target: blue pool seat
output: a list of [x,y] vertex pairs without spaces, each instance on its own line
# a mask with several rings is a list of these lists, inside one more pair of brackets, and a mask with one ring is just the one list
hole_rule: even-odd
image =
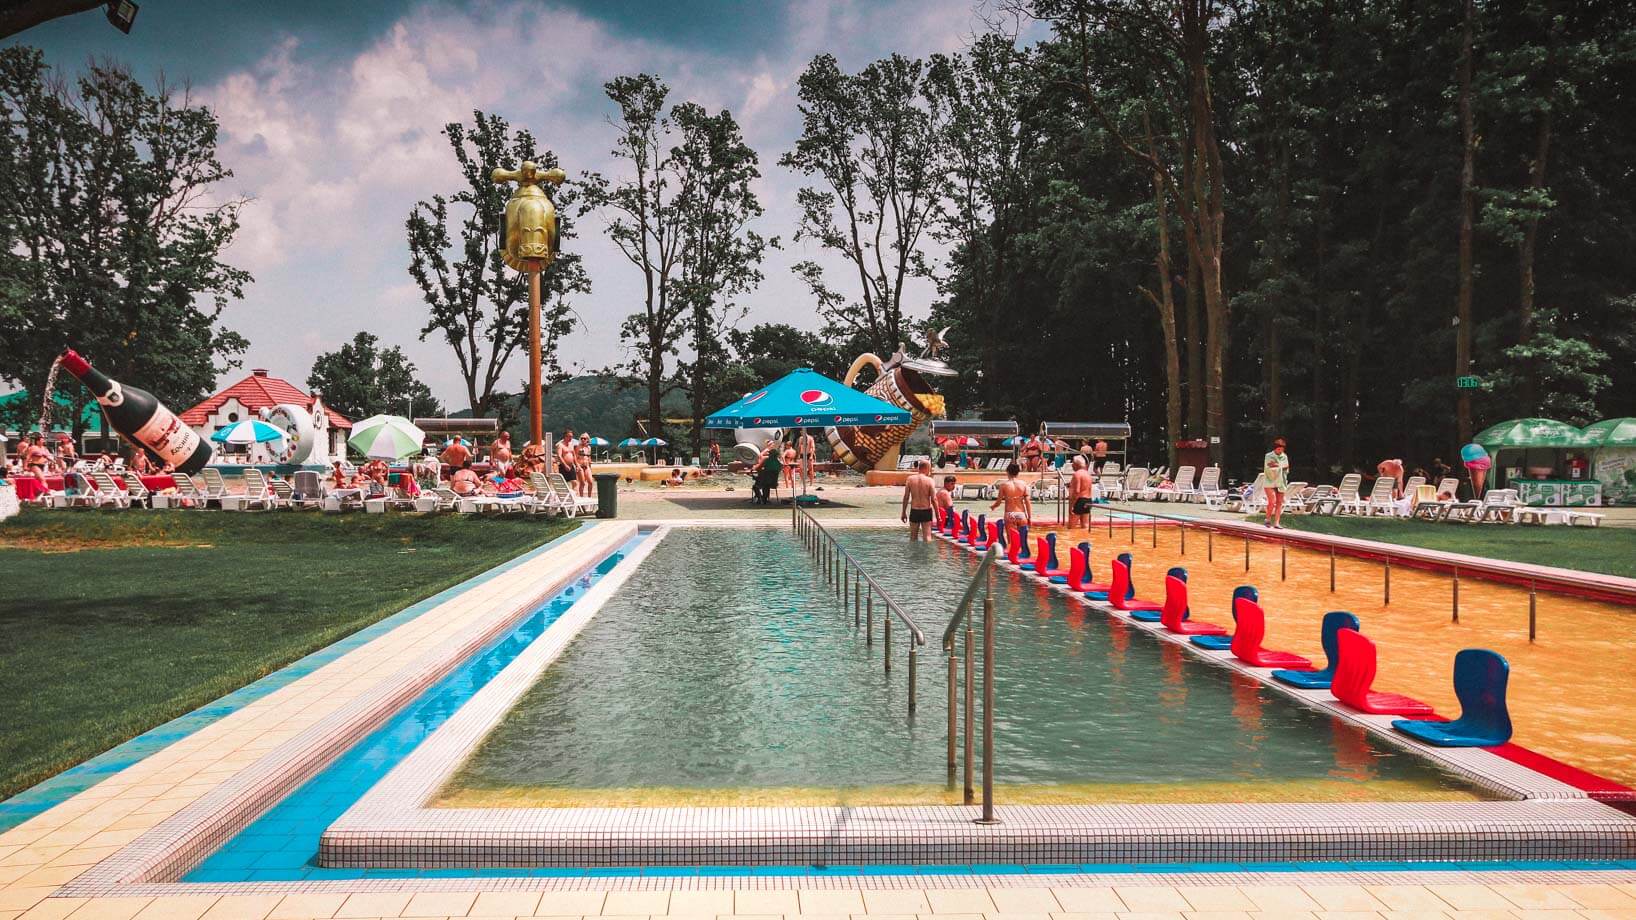
[[1358,617],[1347,611],[1332,611],[1325,614],[1321,626],[1321,642],[1327,658],[1326,667],[1316,671],[1274,670],[1271,677],[1284,684],[1304,689],[1329,689],[1339,660],[1338,631],[1343,628],[1362,632]]
[[[1231,635],[1223,636],[1192,636],[1188,638],[1191,643],[1202,648],[1213,650],[1228,650],[1231,645]],[[1258,591],[1254,586],[1244,585],[1235,588],[1230,601],[1230,610],[1236,624],[1236,602],[1238,598],[1243,597],[1253,601],[1259,601]]]
[[[1131,619],[1143,622],[1160,622],[1163,617],[1162,604],[1160,610],[1139,609],[1130,611]],[[1184,590],[1187,583],[1188,573],[1184,567],[1174,567],[1167,571],[1167,579],[1172,578],[1178,579]],[[1185,608],[1182,614],[1182,620],[1188,620],[1190,616],[1190,608]],[[1132,585],[1132,594],[1135,589]]]
[[1030,559],[1029,538],[1029,526],[1025,524],[1018,527],[1019,558],[1025,560]]
[[1453,674],[1454,688],[1462,709],[1461,717],[1451,722],[1400,719],[1392,722],[1394,728],[1423,742],[1442,747],[1492,747],[1507,743],[1513,734],[1506,701],[1510,665],[1504,657],[1488,649],[1464,649],[1455,656]]

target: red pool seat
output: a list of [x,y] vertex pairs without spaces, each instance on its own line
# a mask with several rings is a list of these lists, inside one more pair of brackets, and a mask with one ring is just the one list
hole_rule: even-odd
[[1022,549],[1022,542],[1020,538],[1018,529],[1006,524],[1006,551],[1007,561],[1014,566],[1020,565],[1020,556]]
[[1189,606],[1187,582],[1175,575],[1166,575],[1166,598],[1161,612],[1160,623],[1170,632],[1185,635],[1224,635],[1228,632],[1224,627],[1214,624],[1185,619]]
[[1265,635],[1265,612],[1259,604],[1245,597],[1237,597],[1234,603],[1236,626],[1229,649],[1235,657],[1255,667],[1295,670],[1314,670],[1312,663],[1303,657],[1291,653],[1264,649],[1261,645]]
[[1161,611],[1164,604],[1132,597],[1129,554],[1123,554],[1113,562],[1112,583],[1108,592],[1108,599],[1114,609],[1127,612],[1136,611]]
[[1377,669],[1377,649],[1373,642],[1356,630],[1342,629],[1337,632],[1339,657],[1330,690],[1340,702],[1362,712],[1381,715],[1434,716],[1433,708],[1428,704],[1400,694],[1372,691],[1372,685]]
[[981,527],[976,538],[972,543],[973,548],[979,551],[984,551],[997,540],[997,525],[992,522],[987,522],[980,519]]
[[1044,579],[1049,579],[1053,577],[1064,577],[1068,576],[1068,570],[1055,566],[1055,534],[1050,534],[1037,539],[1035,562],[1033,570],[1035,575]]

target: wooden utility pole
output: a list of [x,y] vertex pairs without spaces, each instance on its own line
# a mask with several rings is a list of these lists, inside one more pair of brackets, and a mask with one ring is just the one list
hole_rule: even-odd
[[[1456,346],[1455,377],[1470,375],[1472,332],[1473,250],[1475,199],[1474,161],[1477,146],[1472,100],[1475,0],[1465,0],[1465,6],[1459,79],[1459,114],[1462,136],[1462,162],[1460,176],[1460,213],[1458,247],[1458,293],[1454,321]],[[1457,389],[1457,424],[1459,443],[1463,445],[1469,442],[1473,433],[1469,389]]]

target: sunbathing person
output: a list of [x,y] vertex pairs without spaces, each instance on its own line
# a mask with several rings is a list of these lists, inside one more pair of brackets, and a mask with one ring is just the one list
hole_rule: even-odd
[[466,496],[475,494],[482,491],[482,484],[477,475],[471,468],[471,462],[468,458],[462,466],[453,473],[450,478],[450,488],[458,495]]

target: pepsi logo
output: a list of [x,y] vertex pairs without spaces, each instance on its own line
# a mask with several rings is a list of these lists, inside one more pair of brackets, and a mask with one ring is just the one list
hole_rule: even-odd
[[818,389],[809,389],[804,391],[800,395],[801,401],[808,406],[819,407],[828,405],[833,402],[833,398],[831,394],[825,391]]

